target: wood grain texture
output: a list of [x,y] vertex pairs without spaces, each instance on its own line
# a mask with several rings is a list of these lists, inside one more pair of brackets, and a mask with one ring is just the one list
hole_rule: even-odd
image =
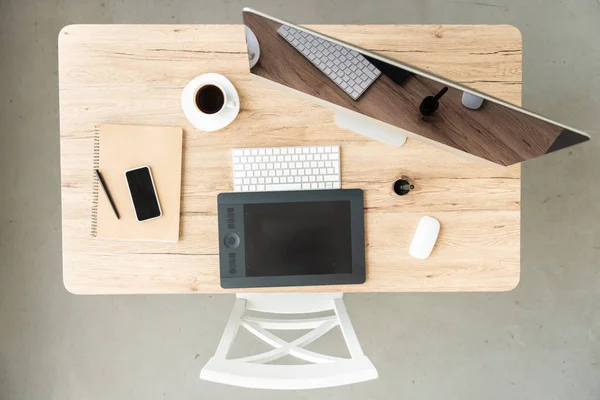
[[[497,291],[513,289],[519,281],[520,199],[520,165],[502,169],[470,161],[412,139],[400,148],[393,148],[335,126],[331,111],[250,79],[242,25],[76,25],[64,28],[59,35],[60,119],[63,252],[64,284],[69,291],[82,294],[197,293],[233,292],[220,289],[219,281],[216,195],[232,190],[231,148],[250,147],[341,144],[342,187],[365,190],[367,281],[362,285],[261,289],[253,291],[333,291],[356,292],[416,291]],[[160,243],[96,239],[89,236],[92,195],[92,161],[94,125],[105,123],[184,127],[180,242]],[[502,53],[502,49],[520,50],[520,38],[510,26],[313,26],[315,30],[385,54],[477,88],[519,105],[521,74],[519,52]],[[203,133],[192,127],[183,114],[180,104],[181,89],[193,78],[205,72],[218,72],[228,77],[239,91],[242,109],[237,119],[228,127],[215,133]],[[408,248],[418,221],[425,214],[439,219],[443,229],[430,259],[419,261],[408,256]],[[416,190],[401,198],[393,194],[392,182],[404,175],[416,184]]]

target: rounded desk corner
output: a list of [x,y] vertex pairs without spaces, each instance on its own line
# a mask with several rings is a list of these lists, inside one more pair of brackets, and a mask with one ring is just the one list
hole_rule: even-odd
[[509,284],[506,289],[502,290],[506,292],[507,292],[515,290],[519,285],[520,283],[521,278],[521,274],[520,269],[518,273],[514,278],[514,281]]
[[514,35],[517,36],[518,36],[521,47],[521,51],[522,51],[522,47],[523,37],[522,31],[515,25],[510,24],[506,24],[502,26],[504,27],[508,30],[512,30]]
[[60,46],[61,38],[65,38],[63,37],[68,36],[72,28],[76,26],[76,24],[70,24],[66,25],[59,31],[58,36],[58,42]]
[[79,295],[84,294],[76,289],[76,287],[70,282],[67,279],[63,273],[63,285],[66,290],[70,293],[74,295]]

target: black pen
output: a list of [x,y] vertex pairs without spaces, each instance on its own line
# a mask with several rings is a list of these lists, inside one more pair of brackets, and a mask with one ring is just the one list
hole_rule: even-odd
[[95,170],[97,176],[99,180],[101,186],[108,199],[117,218],[117,219],[121,219],[115,205],[106,185],[102,176],[99,170]]

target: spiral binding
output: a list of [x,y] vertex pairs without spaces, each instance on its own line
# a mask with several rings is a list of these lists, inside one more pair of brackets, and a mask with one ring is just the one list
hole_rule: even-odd
[[98,225],[97,227],[98,219],[98,199],[99,183],[95,171],[99,169],[100,157],[100,131],[97,125],[94,132],[93,163],[92,175],[93,175],[92,199],[91,220],[91,231],[90,233],[92,237],[96,237],[97,233]]

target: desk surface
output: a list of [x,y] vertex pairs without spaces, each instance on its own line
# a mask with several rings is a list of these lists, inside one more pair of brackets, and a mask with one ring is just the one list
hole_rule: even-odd
[[[250,79],[242,25],[75,25],[64,28],[59,35],[60,119],[63,251],[64,282],[67,289],[78,294],[195,293],[229,292],[219,286],[216,195],[232,190],[230,152],[232,147],[252,147],[341,144],[342,188],[362,188],[365,192],[367,282],[361,285],[261,289],[252,291],[341,291],[348,292],[429,291],[498,291],[514,289],[520,278],[520,166],[496,167],[469,160],[411,139],[401,148],[393,148],[335,126],[332,111]],[[94,125],[105,123],[182,126],[184,130],[180,241],[174,244],[97,239],[90,236],[90,212],[92,204],[92,162]],[[516,104],[520,104],[521,82],[521,36],[515,28],[503,25],[471,26],[320,26],[312,29],[433,72]],[[208,72],[218,72],[230,78],[240,94],[242,109],[237,119],[228,127],[212,134],[198,131],[185,119],[179,102],[182,89],[195,76]],[[408,256],[408,248],[418,221],[423,214],[433,216],[443,224],[436,247],[428,260],[417,260]],[[408,196],[399,197],[392,192],[392,182],[405,175],[417,186]]]

